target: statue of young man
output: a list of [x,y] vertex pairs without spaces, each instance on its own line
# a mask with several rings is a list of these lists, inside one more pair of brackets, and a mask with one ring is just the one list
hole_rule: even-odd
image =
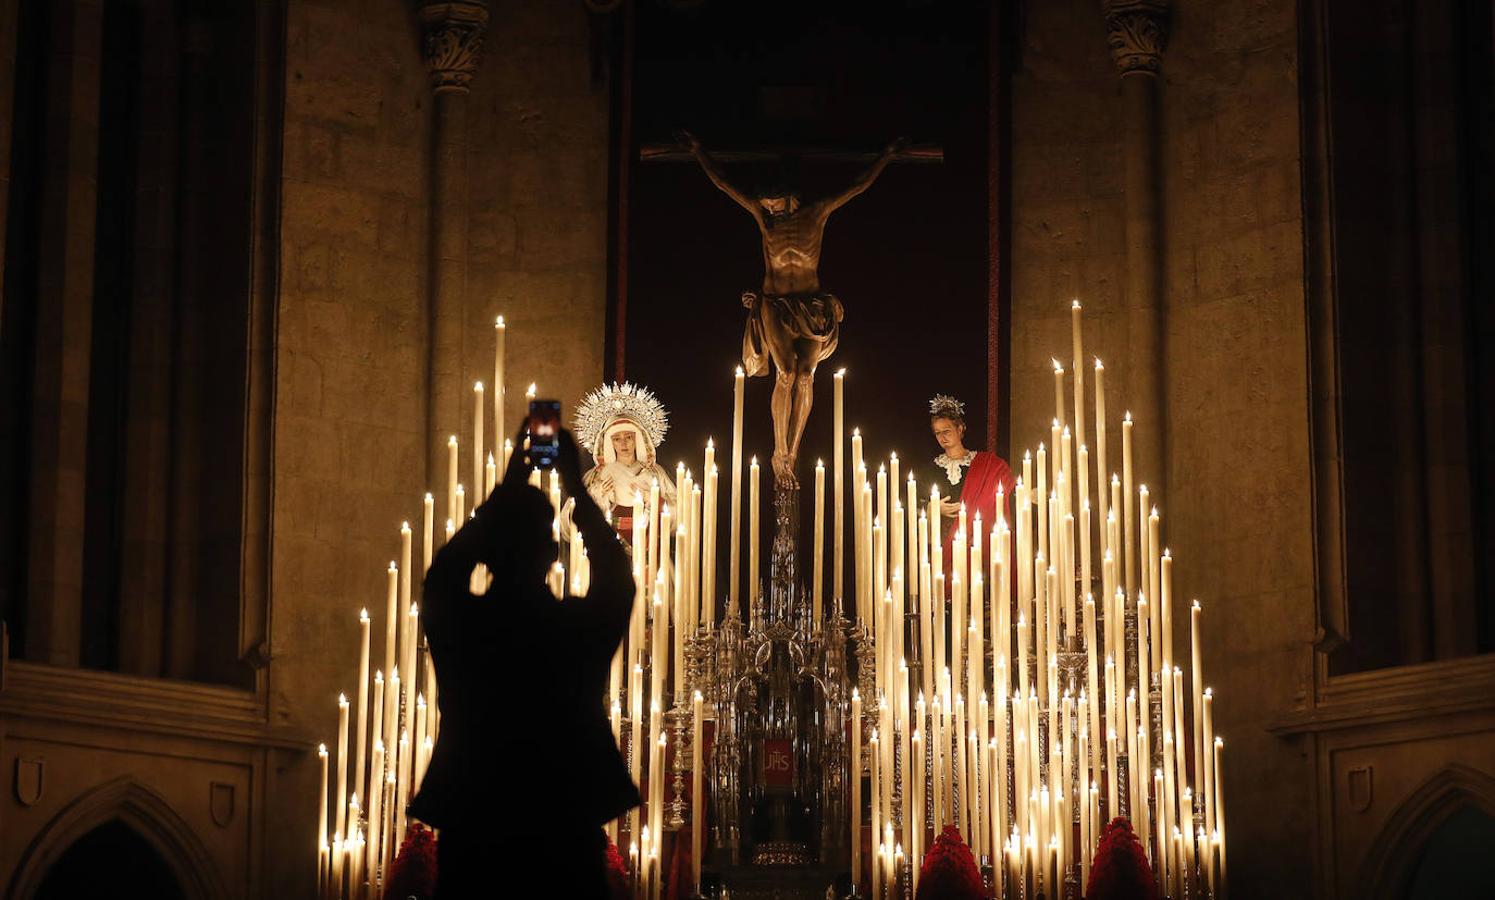
[[929,411],[932,434],[943,452],[933,460],[940,473],[945,483],[941,483],[941,516],[946,519],[942,537],[948,571],[951,532],[961,508],[965,506],[967,522],[973,524],[979,515],[985,531],[994,526],[996,519],[996,496],[999,485],[1006,498],[1010,498],[1014,487],[1014,476],[1006,460],[992,452],[968,450],[963,443],[965,431],[964,404],[949,395],[937,394],[930,402]]
[[843,307],[835,295],[821,291],[818,272],[824,228],[830,214],[872,185],[890,161],[907,146],[901,138],[889,144],[875,162],[840,194],[803,204],[795,191],[776,188],[753,195],[732,184],[694,135],[681,131],[680,138],[715,185],[755,217],[762,237],[764,276],[760,293],[744,292],[742,299],[749,312],[743,347],[743,368],[748,376],[767,375],[770,357],[777,372],[772,404],[775,438],[773,466],[777,483],[797,486],[794,470],[800,442],[812,403],[813,376],[818,365],[836,349]]

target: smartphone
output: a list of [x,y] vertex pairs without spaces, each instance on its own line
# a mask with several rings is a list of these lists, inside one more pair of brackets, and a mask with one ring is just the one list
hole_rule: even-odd
[[529,465],[544,469],[553,466],[558,456],[560,444],[561,420],[561,404],[559,400],[532,400],[529,404],[529,413],[527,424],[529,443],[526,459]]

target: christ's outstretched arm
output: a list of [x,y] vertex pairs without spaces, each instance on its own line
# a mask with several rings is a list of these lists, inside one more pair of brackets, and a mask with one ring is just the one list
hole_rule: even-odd
[[730,182],[717,164],[704,149],[699,140],[691,132],[681,130],[676,135],[692,154],[708,177],[718,188],[757,218],[760,212],[756,199],[747,195]]
[[906,148],[908,142],[901,137],[887,144],[880,156],[841,194],[826,199],[820,203],[823,215],[827,215],[868,189],[879,177],[886,166]]

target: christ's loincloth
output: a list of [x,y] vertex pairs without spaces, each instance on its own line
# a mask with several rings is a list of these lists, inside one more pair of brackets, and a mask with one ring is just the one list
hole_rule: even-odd
[[742,295],[743,303],[749,310],[743,344],[743,360],[745,373],[749,376],[767,375],[769,371],[768,329],[791,342],[803,340],[820,344],[815,364],[829,357],[836,349],[843,312],[842,304],[833,294],[825,293],[816,295],[764,296],[748,291]]

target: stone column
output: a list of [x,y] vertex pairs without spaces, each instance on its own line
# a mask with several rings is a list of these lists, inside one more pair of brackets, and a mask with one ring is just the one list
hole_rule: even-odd
[[94,281],[102,6],[97,0],[69,0],[52,5],[47,20],[51,43],[45,64],[49,93],[43,128],[44,154],[40,203],[32,422],[29,559],[27,592],[28,614],[25,656],[30,661],[75,667],[79,663],[89,397]]
[[1105,0],[1103,7],[1111,53],[1121,73],[1124,130],[1123,147],[1127,265],[1125,304],[1130,355],[1124,401],[1138,421],[1135,437],[1136,483],[1148,483],[1152,496],[1166,499],[1166,357],[1164,303],[1161,153],[1159,130],[1159,73],[1166,36],[1170,0]]
[[[434,141],[430,231],[431,236],[429,332],[427,371],[427,426],[426,483],[435,496],[445,496],[447,435],[460,434],[465,450],[468,436],[461,430],[464,389],[464,324],[466,320],[466,252],[468,236],[467,109],[470,82],[476,71],[488,20],[487,5],[477,0],[425,3],[420,10],[424,33],[424,53],[434,91]],[[477,497],[475,486],[467,485],[467,496]],[[445,510],[437,509],[438,521],[449,517]]]

